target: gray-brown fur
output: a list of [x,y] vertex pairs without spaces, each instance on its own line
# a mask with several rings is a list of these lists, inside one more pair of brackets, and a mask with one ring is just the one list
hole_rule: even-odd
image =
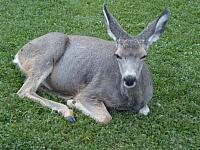
[[[116,20],[109,12],[105,6],[103,10],[109,34],[115,41],[115,42],[108,41],[93,37],[74,35],[65,35],[61,33],[50,33],[34,40],[25,45],[18,53],[18,63],[21,69],[27,76],[27,80],[18,92],[19,95],[28,97],[46,106],[59,112],[69,120],[74,122],[73,114],[71,110],[65,105],[48,100],[36,95],[36,91],[42,84],[52,91],[67,96],[73,96],[73,98],[67,101],[68,106],[77,108],[96,120],[103,123],[107,123],[111,121],[112,118],[106,108],[121,110],[133,110],[147,115],[149,109],[147,105],[153,95],[152,80],[148,68],[143,59],[147,54],[147,49],[150,44],[155,41],[154,37],[158,38],[164,28],[168,16],[168,12],[166,12],[161,16],[163,20],[158,19],[146,28],[142,33],[137,36],[133,37],[129,35],[124,31]],[[159,24],[154,23],[159,21]],[[164,19],[165,23],[162,24]]]

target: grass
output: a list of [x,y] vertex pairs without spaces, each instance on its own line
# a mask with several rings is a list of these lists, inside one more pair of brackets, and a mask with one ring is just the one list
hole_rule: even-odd
[[[68,34],[77,34],[94,36],[110,40],[106,32],[101,9],[104,0],[60,0],[56,1],[28,0],[1,0],[0,3],[0,113],[0,149],[89,149],[176,149],[200,149],[200,66],[199,62],[200,50],[200,17],[200,6],[198,0],[178,0],[162,1],[158,0],[150,1],[143,0],[139,1],[122,1],[108,0],[109,8],[123,26],[129,33],[136,34],[140,32],[147,24],[150,21],[160,14],[164,8],[168,8],[171,12],[170,19],[165,32],[161,39],[150,48],[147,62],[151,71],[154,83],[154,96],[150,106],[151,110],[151,114],[146,117],[130,112],[112,112],[113,120],[111,124],[107,125],[102,125],[97,123],[88,117],[75,110],[77,122],[73,124],[69,124],[64,118],[44,107],[27,99],[20,98],[15,94],[23,83],[24,77],[16,66],[11,62],[12,58],[19,48],[32,39],[52,31],[57,31],[64,32]],[[62,101],[54,96],[48,95],[43,92],[39,94],[57,101]]]

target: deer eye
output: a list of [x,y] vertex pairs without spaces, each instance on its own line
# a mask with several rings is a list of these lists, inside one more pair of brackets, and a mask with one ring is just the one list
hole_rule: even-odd
[[117,59],[122,59],[122,56],[121,58],[118,54],[114,54]]
[[142,60],[146,58],[146,55],[145,55],[141,57],[140,60]]

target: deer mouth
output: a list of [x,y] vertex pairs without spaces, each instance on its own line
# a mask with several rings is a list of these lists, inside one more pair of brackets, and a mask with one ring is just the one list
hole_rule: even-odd
[[126,83],[124,80],[124,86],[127,88],[132,88],[136,86],[136,81],[134,81],[134,82],[130,84],[131,83]]
[[126,85],[124,82],[124,85],[125,87],[131,89],[129,88],[134,88],[136,85],[136,83],[135,83],[131,85]]
[[124,86],[127,88],[132,88],[136,86],[136,78],[131,76],[126,76],[125,78],[124,76],[123,83],[124,81]]

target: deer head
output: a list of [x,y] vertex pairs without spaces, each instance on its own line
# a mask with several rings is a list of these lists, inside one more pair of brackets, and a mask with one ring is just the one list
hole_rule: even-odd
[[116,51],[114,55],[115,55],[117,60],[124,85],[127,88],[134,88],[137,83],[137,79],[138,81],[147,53],[148,47],[154,42],[158,40],[160,36],[163,32],[166,24],[168,20],[169,12],[165,9],[162,14],[157,18],[153,21],[149,23],[147,27],[139,34],[136,36],[132,36],[127,33],[120,25],[110,12],[108,10],[106,6],[104,4],[103,8],[103,12],[105,19],[108,34],[116,43]]

